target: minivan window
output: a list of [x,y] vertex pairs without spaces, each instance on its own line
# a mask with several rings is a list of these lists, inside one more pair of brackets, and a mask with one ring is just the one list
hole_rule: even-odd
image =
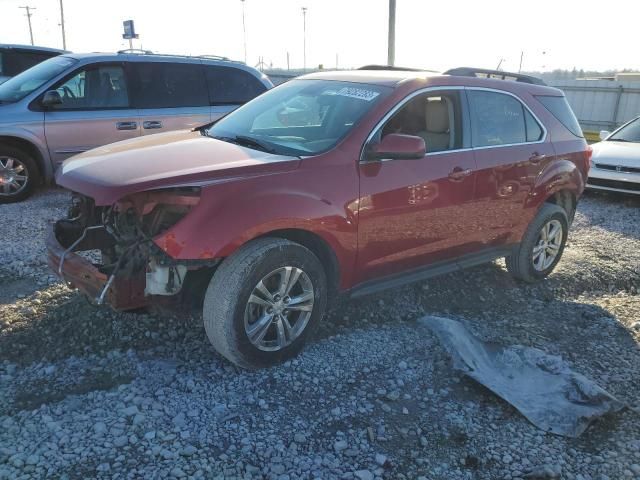
[[56,110],[83,109],[125,108],[129,106],[129,99],[126,79],[123,66],[107,64],[103,65],[93,65],[78,72],[55,88],[62,98],[62,103],[53,107]]
[[38,64],[47,59],[57,55],[58,54],[52,53],[36,52],[23,50],[11,49],[7,49],[5,50],[0,50],[0,75],[7,76],[14,76]]
[[317,155],[334,147],[374,105],[391,92],[391,88],[382,86],[329,80],[293,80],[266,92],[228,115],[216,123],[206,132],[209,136],[234,143],[240,143],[254,148],[261,144],[273,153],[303,156]]
[[12,103],[20,100],[28,95],[72,66],[78,60],[68,57],[54,57],[36,65],[1,84],[0,85],[0,103]]
[[584,136],[578,121],[575,115],[564,96],[535,96],[553,115],[564,126],[574,135],[580,137]]
[[210,98],[212,105],[228,105],[243,104],[254,98],[265,91],[266,87],[253,75],[241,69],[219,66],[206,66],[205,69]]
[[481,147],[516,144],[539,140],[543,134],[541,128],[519,100],[510,95],[497,92],[478,90],[468,90],[468,96],[470,105],[472,126],[472,147]]
[[131,64],[133,72],[135,91],[134,101],[136,106],[143,109],[164,108],[197,107],[209,105],[209,101],[204,73],[201,65],[197,64],[154,62],[139,62]]

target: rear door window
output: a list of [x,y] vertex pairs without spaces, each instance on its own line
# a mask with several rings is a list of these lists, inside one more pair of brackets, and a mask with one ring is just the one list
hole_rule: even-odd
[[83,110],[129,108],[128,88],[123,66],[111,64],[100,64],[81,69],[60,84],[56,88],[63,102],[53,107],[57,110]]
[[564,96],[535,96],[553,115],[557,120],[561,123],[573,134],[579,137],[583,137],[584,136],[578,121],[575,115]]
[[198,64],[154,62],[131,63],[135,87],[135,106],[144,109],[194,107],[209,106],[209,101],[204,74],[202,65]]
[[254,98],[264,92],[266,88],[256,77],[245,71],[237,68],[218,66],[205,66],[207,84],[211,101],[211,105],[232,105],[243,104]]
[[14,76],[56,55],[54,54],[24,51],[14,50],[5,50],[4,52],[0,52],[0,74],[6,76]]
[[471,113],[472,133],[472,147],[485,147],[526,143],[540,140],[543,135],[543,130],[531,114],[518,99],[510,95],[497,92],[478,90],[468,90],[468,95]]

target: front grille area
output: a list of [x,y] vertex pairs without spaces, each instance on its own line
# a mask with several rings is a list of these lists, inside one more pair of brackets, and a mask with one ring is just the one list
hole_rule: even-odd
[[594,186],[599,186],[609,188],[636,191],[640,192],[640,183],[635,183],[620,181],[603,179],[595,178],[589,178],[587,184]]
[[618,172],[623,173],[640,173],[640,168],[636,167],[620,166],[601,164],[595,163],[595,167],[599,169]]

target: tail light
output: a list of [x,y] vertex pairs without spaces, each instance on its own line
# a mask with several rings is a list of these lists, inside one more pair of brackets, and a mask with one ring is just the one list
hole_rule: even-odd
[[589,170],[593,165],[592,161],[593,149],[589,144],[584,152],[585,167],[587,172],[589,171]]

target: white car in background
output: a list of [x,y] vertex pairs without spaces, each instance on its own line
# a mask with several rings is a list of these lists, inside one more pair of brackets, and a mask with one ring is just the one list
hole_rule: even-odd
[[600,132],[601,142],[592,145],[593,152],[587,187],[593,189],[622,192],[636,194],[640,194],[640,115],[611,133],[605,130]]

